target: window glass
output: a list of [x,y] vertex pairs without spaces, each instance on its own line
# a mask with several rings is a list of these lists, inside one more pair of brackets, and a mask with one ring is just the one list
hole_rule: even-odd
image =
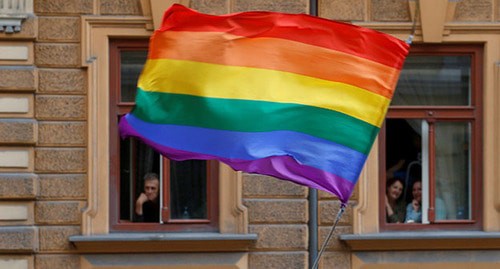
[[413,47],[405,63],[384,125],[381,130],[381,185],[380,189],[383,193],[380,200],[381,212],[380,218],[381,230],[442,229],[479,229],[482,209],[480,206],[481,192],[481,102],[480,72],[474,69],[480,68],[482,51],[481,46],[445,46],[425,45]]
[[147,57],[147,51],[143,50],[134,50],[130,51],[121,51],[120,56],[120,81],[121,85],[120,92],[122,102],[134,102],[137,86],[137,81],[144,64]]
[[170,219],[207,219],[206,182],[206,161],[194,160],[189,160],[180,162],[170,161],[170,196],[171,208]]
[[470,180],[470,124],[466,122],[440,122],[436,124],[435,132],[436,134],[435,144],[436,152],[436,181],[435,185],[436,191],[435,201],[436,215],[436,220],[455,220],[470,219],[470,189],[471,191]]
[[470,105],[470,71],[471,61],[470,56],[410,56],[406,60],[398,82],[398,84],[391,105],[423,105],[427,106],[444,105]]
[[[140,140],[134,138],[120,139],[118,131],[118,124],[120,117],[131,111],[134,105],[137,82],[147,57],[147,40],[117,40],[110,43],[110,134],[112,138],[110,142],[110,172],[112,189],[110,195],[111,200],[110,204],[114,211],[111,215],[111,230],[146,230],[153,231],[157,230],[180,231],[216,231],[218,227],[218,185],[217,180],[218,166],[217,162],[199,160],[173,161],[166,159]],[[138,208],[142,209],[142,216],[139,212]]]

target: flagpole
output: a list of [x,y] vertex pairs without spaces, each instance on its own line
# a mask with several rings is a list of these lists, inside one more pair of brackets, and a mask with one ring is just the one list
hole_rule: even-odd
[[[309,257],[309,264],[312,264],[318,257],[318,190],[313,188],[309,188],[308,205],[309,203],[309,221],[308,225],[309,237],[309,243],[308,247]],[[309,0],[309,15],[314,16],[318,16],[318,0]]]
[[419,1],[418,0],[416,1],[415,14],[413,20],[411,33],[406,41],[407,44],[411,45],[413,41],[414,36],[416,32],[416,24],[419,14],[420,16],[420,12]]
[[346,204],[344,203],[342,203],[339,211],[338,212],[336,219],[331,229],[322,246],[318,255],[315,260],[313,266],[310,268],[313,269],[317,269],[319,265],[319,261],[329,242],[341,217],[345,210]]

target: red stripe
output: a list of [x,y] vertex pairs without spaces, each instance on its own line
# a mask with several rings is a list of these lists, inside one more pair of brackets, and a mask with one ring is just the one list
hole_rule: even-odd
[[225,32],[235,35],[249,37],[269,37],[286,39],[347,53],[371,60],[394,68],[401,69],[409,48],[408,44],[394,37],[374,30],[303,14],[288,14],[272,12],[245,12],[219,16],[199,13],[181,5],[175,4],[165,12],[162,25],[158,31],[166,31]]

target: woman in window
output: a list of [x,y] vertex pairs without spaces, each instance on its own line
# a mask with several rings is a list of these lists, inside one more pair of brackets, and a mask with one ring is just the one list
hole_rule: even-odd
[[404,187],[403,179],[397,178],[392,178],[387,180],[386,187],[386,199],[385,203],[386,211],[386,222],[391,223],[403,223],[405,219],[406,211],[406,207],[404,199],[402,199],[402,195]]
[[409,203],[406,208],[406,214],[405,223],[421,223],[422,221],[422,212],[421,208],[422,194],[422,184],[421,180],[415,180],[412,186],[412,195],[413,197],[412,202]]

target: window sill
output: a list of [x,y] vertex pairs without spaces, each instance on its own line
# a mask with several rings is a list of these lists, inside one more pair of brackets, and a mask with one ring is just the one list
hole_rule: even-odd
[[69,240],[75,245],[79,253],[155,253],[178,252],[235,252],[248,251],[251,246],[257,241],[257,234],[231,234],[209,233],[114,233],[103,235],[93,235],[87,236],[83,235],[71,236]]
[[475,250],[500,249],[500,232],[464,231],[434,231],[432,232],[390,232],[371,234],[348,234],[340,235],[340,240],[344,241],[353,251],[367,251],[390,250],[461,250],[465,249],[470,250]]

